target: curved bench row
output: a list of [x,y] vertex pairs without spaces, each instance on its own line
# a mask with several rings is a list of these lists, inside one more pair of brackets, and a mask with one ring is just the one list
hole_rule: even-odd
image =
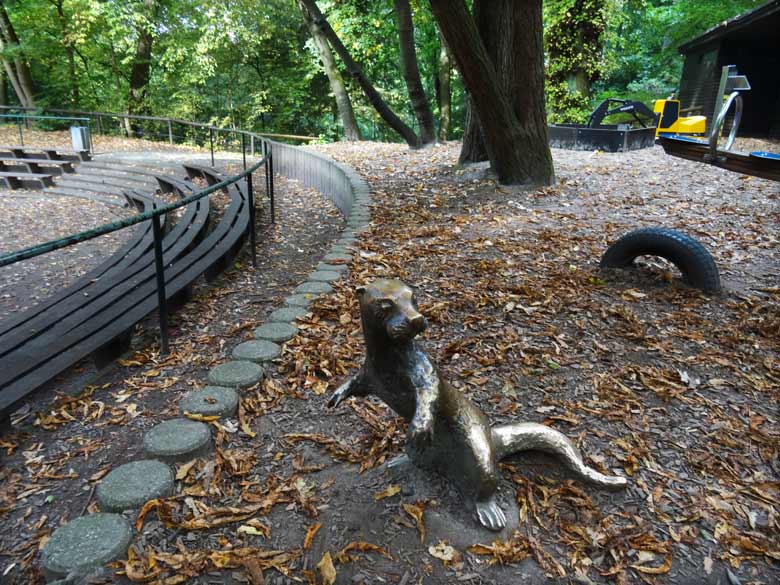
[[[67,288],[21,314],[0,324],[0,361],[7,365],[0,370],[0,419],[6,418],[25,397],[80,360],[92,356],[99,368],[114,359],[128,347],[136,325],[158,308],[158,302],[151,221],[141,223],[126,244],[106,261]],[[172,310],[180,306],[190,297],[193,284],[201,274],[211,281],[239,251],[249,229],[249,198],[244,189],[234,184],[222,189],[230,200],[218,224],[209,231],[211,217],[208,196],[191,203],[179,219],[166,218],[163,245],[163,258],[167,299]],[[155,176],[160,192],[185,198],[197,190],[191,179],[199,176],[212,185],[225,179],[216,170],[202,167],[187,167],[188,179]],[[134,190],[123,192],[128,203],[143,212],[162,200]]]

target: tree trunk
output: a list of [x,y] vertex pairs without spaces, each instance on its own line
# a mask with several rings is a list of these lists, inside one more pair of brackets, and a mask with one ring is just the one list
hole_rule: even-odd
[[472,100],[469,96],[468,100],[464,132],[461,150],[459,157],[459,164],[477,163],[489,160],[482,133],[482,129]]
[[[144,22],[138,30],[138,38],[134,57],[131,69],[128,105],[128,114],[143,114],[148,113],[146,101],[146,95],[151,72],[151,60],[153,44],[153,37],[151,27]],[[157,8],[157,0],[144,0],[143,5],[145,17],[150,21],[154,20]]]
[[476,24],[463,0],[430,0],[431,8],[460,71],[481,123],[486,147],[492,165],[502,184],[551,184],[554,179],[553,164],[547,140],[547,129],[543,96],[542,25],[540,0],[506,0],[504,19],[514,19],[516,30],[526,33],[511,36],[512,55],[507,55],[507,61],[522,69],[523,75],[517,75],[526,83],[519,95],[512,95],[513,100],[504,92],[495,66],[481,38]]
[[[528,1],[500,0],[474,0],[474,19],[485,47],[495,67],[502,91],[509,99],[518,118],[522,121],[528,112],[541,112],[545,110],[543,90],[532,96],[530,90],[534,85],[528,78],[537,74],[538,70],[543,71],[543,64],[534,61],[524,62],[518,57],[535,51],[534,45],[542,42],[534,39],[533,31],[529,35],[529,24],[539,17],[533,13],[532,7]],[[459,160],[460,164],[488,160],[478,116],[472,110],[473,105],[470,100],[462,148]]]
[[4,69],[0,69],[0,106],[8,106],[8,95],[6,79],[6,74]]
[[414,28],[409,0],[395,0],[394,4],[400,45],[400,58],[402,71],[413,110],[420,126],[420,141],[423,146],[436,142],[436,135],[433,115],[421,81],[416,53],[414,35]]
[[353,60],[348,51],[320,11],[315,0],[301,0],[309,12],[313,20],[322,30],[332,47],[340,57],[350,74],[358,83],[369,101],[383,120],[405,140],[410,147],[415,148],[419,145],[417,136],[387,105],[362,70],[359,64]]
[[448,139],[451,125],[451,104],[452,100],[451,91],[451,75],[452,63],[449,51],[440,31],[438,35],[440,48],[439,49],[437,79],[437,84],[438,90],[437,94],[440,120],[438,137],[440,141],[445,141]]
[[80,98],[78,80],[76,75],[75,60],[75,53],[73,45],[68,36],[67,24],[63,8],[63,0],[56,0],[55,5],[57,12],[62,37],[62,41],[66,54],[68,62],[68,66],[71,88],[71,107],[78,108]]
[[3,50],[7,45],[16,48],[17,54],[12,63],[8,59],[3,59],[4,65],[8,74],[21,105],[30,108],[35,107],[34,90],[34,86],[29,68],[24,55],[19,48],[20,44],[18,37],[9,18],[2,0],[0,0],[0,32],[3,42],[1,43]]
[[335,61],[332,51],[325,35],[319,26],[315,23],[303,2],[299,0],[298,4],[305,22],[313,39],[330,84],[331,90],[333,92],[338,113],[344,132],[344,140],[349,141],[358,141],[362,140],[359,128],[357,124],[352,104],[343,79]]

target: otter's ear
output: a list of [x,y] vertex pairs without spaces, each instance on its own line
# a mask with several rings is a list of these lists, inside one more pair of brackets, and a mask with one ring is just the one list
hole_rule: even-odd
[[366,289],[365,286],[359,286],[355,288],[355,292],[358,297],[360,297],[364,294]]

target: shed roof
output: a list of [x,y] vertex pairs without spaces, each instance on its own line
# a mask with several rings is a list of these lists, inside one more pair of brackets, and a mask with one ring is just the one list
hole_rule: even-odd
[[726,38],[735,39],[753,37],[757,34],[769,33],[773,36],[777,34],[777,25],[780,18],[780,0],[772,0],[752,10],[724,21],[701,35],[690,40],[680,46],[678,50],[682,54],[690,53],[703,47]]

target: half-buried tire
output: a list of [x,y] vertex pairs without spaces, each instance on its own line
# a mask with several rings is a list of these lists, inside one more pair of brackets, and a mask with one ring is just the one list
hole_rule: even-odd
[[664,228],[644,228],[629,232],[610,246],[601,258],[600,267],[605,268],[625,268],[631,266],[637,257],[645,255],[661,257],[671,262],[681,271],[684,281],[691,286],[709,293],[718,293],[721,289],[718,269],[712,257],[702,244],[693,238],[675,230]]

